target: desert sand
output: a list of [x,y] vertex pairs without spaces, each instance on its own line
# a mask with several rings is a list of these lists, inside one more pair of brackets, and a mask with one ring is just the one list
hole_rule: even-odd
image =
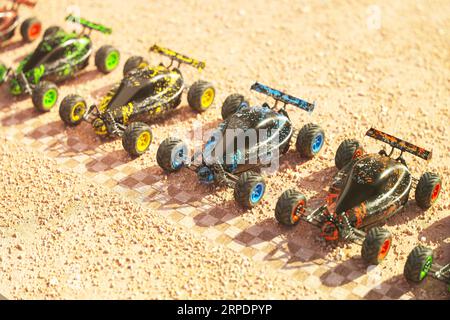
[[[60,121],[57,109],[45,114],[36,114],[29,99],[13,99],[4,87],[0,91],[1,176],[0,183],[0,293],[9,299],[66,298],[210,298],[377,299],[386,298],[449,299],[445,285],[431,279],[419,286],[407,284],[401,275],[407,255],[416,244],[432,247],[439,262],[450,262],[450,195],[448,188],[450,139],[448,135],[450,119],[450,6],[447,1],[305,1],[218,1],[194,0],[171,3],[164,1],[87,1],[40,1],[34,10],[23,9],[23,17],[33,14],[41,18],[45,26],[62,25],[69,5],[77,5],[82,17],[113,27],[112,36],[93,33],[94,45],[112,44],[121,50],[122,60],[120,69],[106,76],[98,74],[93,63],[77,78],[60,85],[60,97],[77,92],[93,104],[122,76],[121,67],[129,56],[139,54],[158,64],[162,58],[146,52],[152,44],[157,43],[206,62],[206,69],[200,73],[186,65],[181,68],[188,83],[201,79],[214,82],[217,94],[213,108],[202,114],[193,113],[184,98],[181,109],[151,125],[155,138],[149,152],[138,159],[129,159],[119,141],[100,142],[87,124],[67,129]],[[334,271],[347,268],[362,273],[361,279],[366,279],[366,268],[359,258],[360,247],[350,244],[328,245],[319,240],[319,231],[306,224],[290,229],[280,227],[273,218],[276,199],[286,188],[296,188],[317,203],[323,198],[334,173],[334,152],[344,138],[360,138],[368,151],[377,152],[383,145],[362,136],[372,126],[432,151],[433,159],[428,163],[411,155],[404,156],[416,178],[426,171],[438,172],[444,181],[442,194],[435,206],[424,212],[411,200],[403,211],[386,224],[395,239],[390,254],[376,270],[379,277],[374,285],[356,277],[333,284]],[[313,122],[323,126],[327,142],[319,156],[309,161],[300,158],[293,147],[283,159],[278,172],[267,177],[268,187],[262,205],[246,212],[234,204],[232,191],[198,185],[195,173],[185,170],[167,177],[157,165],[154,157],[159,143],[171,134],[189,140],[194,126],[202,124],[204,129],[213,128],[220,122],[220,107],[226,97],[235,91],[244,94],[254,104],[271,100],[249,90],[255,80],[317,104],[312,115],[290,107],[289,116],[299,128],[305,123]],[[197,202],[207,201],[213,209],[201,218],[216,219],[218,211],[225,211],[229,224],[254,226],[274,235],[256,244],[250,242],[239,252],[204,235],[204,231],[221,233],[226,224],[184,225],[176,219],[166,219],[160,207],[151,201],[141,201],[116,192],[115,178],[101,183],[99,169],[89,161],[86,166],[62,165],[79,154],[92,158],[109,158],[115,167],[100,173],[111,177],[119,171],[128,173],[131,178],[141,177],[170,195],[172,189],[182,190],[196,200],[188,205],[195,211]],[[293,255],[292,242],[314,253],[314,258],[281,265],[276,255],[258,258],[248,253],[267,242],[287,243],[288,263]],[[22,44],[18,35],[0,49],[0,61],[13,66],[37,44]],[[67,147],[78,143],[89,146],[77,153]],[[237,234],[231,242],[247,243]],[[311,266],[319,268],[311,273],[306,272]]]

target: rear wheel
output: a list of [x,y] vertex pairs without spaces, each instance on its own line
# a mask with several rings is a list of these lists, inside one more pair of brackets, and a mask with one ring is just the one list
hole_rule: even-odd
[[44,38],[52,36],[60,31],[64,30],[61,27],[57,26],[51,26],[46,29],[44,33]]
[[275,217],[278,222],[284,225],[290,226],[295,225],[300,221],[299,215],[304,213],[306,209],[306,197],[302,194],[295,190],[291,189],[285,191],[279,198],[276,205],[275,212]]
[[38,38],[40,34],[42,29],[42,25],[40,21],[36,18],[32,17],[27,19],[22,23],[20,31],[23,39],[28,42],[32,42]]
[[167,138],[162,142],[158,148],[156,157],[158,165],[164,170],[168,172],[172,172],[177,171],[183,167],[187,160],[188,153],[187,146],[182,140],[175,138]]
[[351,161],[361,156],[364,152],[363,148],[361,144],[358,140],[354,139],[345,139],[339,146],[336,152],[335,159],[335,163],[336,167],[340,170]]
[[95,58],[95,64],[99,71],[106,74],[111,72],[116,69],[119,64],[120,60],[120,54],[118,50],[113,47],[109,45],[105,45],[100,48],[96,53]]
[[122,145],[129,155],[133,157],[137,157],[141,155],[147,151],[152,141],[153,137],[151,128],[147,124],[139,122],[133,122],[128,125],[123,134],[122,139]]
[[411,252],[408,256],[404,269],[404,276],[407,280],[418,283],[425,279],[429,272],[432,266],[433,262],[433,251],[426,247],[420,246],[416,246]]
[[417,203],[419,207],[425,210],[431,207],[438,198],[441,190],[441,186],[442,182],[438,174],[433,173],[429,172],[425,172],[421,177],[417,185],[415,192],[415,198]]
[[367,262],[374,265],[377,265],[383,261],[387,255],[390,249],[392,241],[392,237],[391,233],[387,230],[383,228],[379,227],[375,227],[369,230],[363,242],[361,253],[362,258]]
[[83,119],[83,117],[87,110],[87,105],[85,101],[81,96],[74,94],[65,97],[60,105],[59,112],[60,117],[66,125],[75,126],[80,124]]
[[215,90],[212,84],[203,80],[199,80],[192,85],[189,89],[187,98],[189,106],[193,109],[199,112],[202,112],[206,110],[211,106],[214,101],[215,95]]
[[325,139],[325,135],[323,130],[320,126],[310,123],[303,126],[299,132],[296,142],[296,148],[302,157],[311,158],[318,154],[322,148],[324,144]]
[[235,186],[234,191],[234,197],[236,202],[240,205],[245,208],[251,208],[257,205],[262,199],[265,192],[266,185],[263,177],[255,172],[248,171],[241,174]]
[[225,120],[233,114],[237,112],[242,106],[248,106],[249,104],[248,102],[243,95],[235,93],[228,96],[223,103],[221,111],[222,119]]
[[133,56],[129,58],[128,58],[123,68],[123,75],[125,76],[131,71],[137,68],[143,63],[145,62],[143,57],[139,56]]
[[58,88],[54,83],[46,81],[41,81],[34,89],[32,95],[32,101],[34,106],[38,111],[43,112],[47,112],[51,110],[56,103],[58,99]]

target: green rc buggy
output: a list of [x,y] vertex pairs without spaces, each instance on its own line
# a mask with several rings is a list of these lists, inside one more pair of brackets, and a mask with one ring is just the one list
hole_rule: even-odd
[[[112,33],[111,29],[69,14],[66,20],[80,24],[83,28],[80,33],[72,32],[66,32],[58,26],[53,26],[46,29],[42,40],[34,51],[23,59],[15,71],[0,63],[0,83],[9,82],[9,92],[15,96],[27,94],[32,96],[32,103],[39,112],[49,112],[56,103],[58,98],[58,89],[55,83],[65,80],[74,76],[81,70],[87,67],[93,48],[92,42],[90,38],[90,31],[96,30],[106,34]],[[99,71],[106,74],[112,71],[118,66],[120,59],[119,51],[112,46],[104,45],[95,53],[95,63]]]
[[142,57],[136,56],[130,57],[126,62],[123,70],[124,76],[120,83],[116,84],[101,100],[99,104],[88,107],[86,102],[81,96],[74,94],[65,97],[61,103],[59,111],[61,119],[69,126],[79,125],[83,120],[91,123],[96,134],[101,137],[121,137],[123,146],[130,156],[135,157],[140,156],[148,150],[153,138],[152,130],[147,123],[162,115],[180,106],[183,92],[187,91],[187,98],[189,106],[197,112],[203,112],[211,106],[215,97],[215,89],[211,83],[201,80],[194,82],[190,87],[186,84],[179,68],[182,63],[190,65],[200,70],[205,67],[205,63],[188,57],[168,49],[155,45],[149,50],[171,58],[169,65],[160,64],[156,66],[151,66]]

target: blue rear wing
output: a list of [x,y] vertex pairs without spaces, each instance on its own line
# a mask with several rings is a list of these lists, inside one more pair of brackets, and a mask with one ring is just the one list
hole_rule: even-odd
[[292,105],[309,112],[313,111],[315,107],[315,103],[311,103],[296,97],[287,94],[257,82],[256,82],[251,86],[251,90],[253,90],[264,94],[270,96],[276,100],[288,104]]

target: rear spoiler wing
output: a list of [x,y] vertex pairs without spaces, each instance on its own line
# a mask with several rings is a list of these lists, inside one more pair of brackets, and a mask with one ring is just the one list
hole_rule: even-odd
[[205,62],[194,59],[193,59],[182,54],[176,52],[172,50],[159,46],[155,44],[148,50],[165,56],[166,56],[173,60],[177,61],[179,64],[184,63],[192,66],[198,69],[199,70],[203,70],[206,66]]
[[94,30],[99,31],[105,34],[110,34],[112,33],[112,29],[102,25],[91,22],[83,18],[75,16],[71,14],[72,15],[67,16],[65,20],[69,22],[77,23],[85,28],[87,28],[91,30]]
[[371,128],[366,132],[366,136],[370,137],[388,144],[392,147],[400,150],[403,152],[407,152],[428,161],[432,159],[432,152],[419,147],[405,141],[383,132],[373,128]]
[[301,99],[284,93],[278,90],[269,87],[260,83],[256,82],[251,86],[251,90],[253,90],[265,94],[272,97],[277,101],[280,101],[286,104],[290,104],[306,111],[311,112],[315,109],[315,103],[310,103],[306,101]]

